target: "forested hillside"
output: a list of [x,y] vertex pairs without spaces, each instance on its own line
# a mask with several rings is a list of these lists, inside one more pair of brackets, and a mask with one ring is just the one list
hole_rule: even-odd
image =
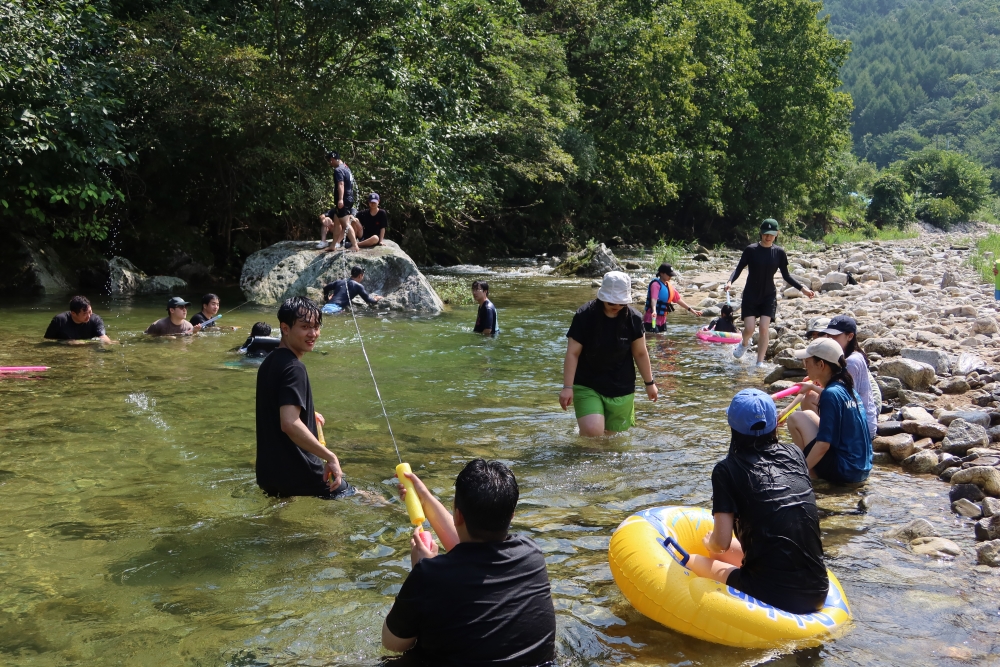
[[906,156],[907,152],[929,147],[957,149],[988,166],[1000,169],[1000,4],[994,0],[826,0],[823,13],[829,12],[831,32],[852,42],[852,53],[842,71],[844,86],[854,99],[853,136],[856,153],[883,167]]

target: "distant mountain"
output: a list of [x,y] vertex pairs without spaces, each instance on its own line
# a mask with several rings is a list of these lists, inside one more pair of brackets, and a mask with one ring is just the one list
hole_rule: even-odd
[[853,43],[853,50],[841,73],[845,89],[854,97],[853,130],[855,153],[877,163],[881,167],[927,145],[961,150],[985,164],[1000,169],[1000,2],[996,0],[827,0],[820,14],[830,14],[830,32]]

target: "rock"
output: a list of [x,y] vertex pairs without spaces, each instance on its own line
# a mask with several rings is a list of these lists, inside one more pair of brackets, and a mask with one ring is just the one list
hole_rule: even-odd
[[903,433],[902,426],[902,422],[891,420],[889,421],[881,422],[877,424],[877,436],[891,436]]
[[638,270],[643,268],[642,264],[636,261],[632,260],[624,261],[624,267],[629,270]]
[[990,413],[984,411],[974,410],[966,410],[964,411],[944,411],[937,415],[938,421],[942,424],[949,425],[955,420],[960,418],[971,424],[977,424],[987,429],[990,425]]
[[115,256],[109,261],[108,266],[109,271],[108,288],[111,295],[135,295],[146,278],[145,274],[140,271],[126,258]]
[[1000,499],[989,497],[985,497],[982,502],[982,514],[986,517],[991,517],[997,514],[1000,514]]
[[785,349],[777,354],[772,361],[786,369],[803,369],[804,365],[802,361],[794,357],[791,349]]
[[872,493],[862,497],[858,504],[858,509],[864,512],[869,511],[875,507],[889,505],[890,503],[889,499],[882,495],[877,493]]
[[937,537],[938,533],[932,524],[924,518],[919,518],[912,521],[904,526],[896,527],[884,533],[885,537],[891,539],[899,539],[908,542],[919,538],[930,537]]
[[947,432],[942,443],[942,451],[951,454],[965,455],[972,447],[986,447],[990,444],[985,428],[978,424],[971,424],[963,419],[959,418],[952,421],[947,428]]
[[986,494],[995,497],[1000,496],[1000,471],[996,468],[988,466],[974,466],[969,468],[961,469],[952,476],[951,481],[952,484],[962,484],[971,483],[976,485]]
[[875,380],[884,399],[896,398],[898,396],[898,392],[902,389],[902,384],[899,379],[892,377],[886,377],[878,376]]
[[568,255],[566,259],[555,268],[555,273],[562,275],[575,275],[583,277],[594,277],[601,278],[606,272],[622,269],[614,255],[602,242],[591,248],[587,248],[576,253]]
[[940,288],[944,289],[948,287],[957,286],[958,282],[957,278],[949,271],[945,271],[940,284]]
[[1000,539],[985,542],[976,546],[977,558],[977,562],[982,565],[987,565],[993,567],[1000,567]]
[[902,426],[904,432],[926,438],[932,438],[938,440],[944,438],[947,432],[947,427],[934,421],[903,421]]
[[991,443],[996,443],[1000,442],[1000,425],[996,425],[998,426],[993,426],[987,429],[987,434],[989,438]]
[[441,312],[444,304],[411,258],[392,241],[385,241],[382,245],[356,252],[347,251],[330,253],[315,249],[312,242],[283,241],[254,253],[245,262],[240,284],[247,298],[262,304],[270,305],[277,304],[292,296],[305,296],[308,289],[321,289],[325,284],[344,277],[355,264],[365,269],[365,285],[369,291],[383,296],[383,302],[392,309],[410,311],[433,315]]
[[984,499],[985,495],[979,487],[974,484],[969,483],[953,484],[949,490],[949,500],[953,502],[961,498],[967,499],[973,502],[977,502]]
[[994,540],[1000,538],[1000,515],[993,515],[992,517],[984,518],[976,522],[975,527],[975,535],[977,541],[981,541]]
[[950,483],[952,477],[959,469],[954,467],[950,467],[945,469],[939,474],[939,478],[944,481]]
[[702,316],[707,318],[716,317],[721,314],[721,308],[714,306],[709,306],[701,309],[702,312]]
[[997,321],[991,317],[978,317],[973,324],[973,332],[981,334],[991,334],[1000,333],[1000,327],[998,327]]
[[978,317],[978,312],[975,307],[967,305],[960,305],[946,308],[943,312],[944,316]]
[[959,546],[950,540],[939,537],[922,537],[914,539],[910,542],[910,546],[914,553],[924,555],[938,555],[957,556],[961,554],[961,550]]
[[824,284],[824,292],[825,290],[825,285],[836,285],[830,289],[843,289],[848,283],[848,279],[846,273],[840,272],[829,272],[823,280]]
[[151,276],[142,281],[137,292],[139,294],[169,294],[181,291],[187,288],[187,282],[180,278],[168,276]]
[[894,447],[899,451],[904,451],[908,446],[910,450],[903,456],[899,460],[909,455],[912,451],[914,440],[911,434],[902,433],[890,436],[876,436],[872,442],[873,452],[892,452]]
[[949,468],[961,466],[962,464],[962,459],[946,453],[940,455],[938,464],[935,466],[934,473],[940,475],[945,470]]
[[802,292],[796,288],[790,287],[783,291],[784,298],[789,299],[799,298],[803,296]]
[[981,517],[983,513],[979,506],[965,498],[961,498],[952,503],[952,511],[964,517],[968,518],[977,519]]
[[693,261],[704,262],[711,261],[708,255],[704,253],[699,253],[693,256]]
[[903,348],[900,352],[900,357],[927,364],[933,367],[937,374],[949,373],[950,367],[950,362],[947,353],[943,351],[920,348]]
[[874,452],[872,456],[872,461],[873,465],[887,465],[896,463],[888,451],[882,452]]
[[901,466],[904,471],[913,474],[927,474],[932,473],[938,462],[938,457],[932,450],[921,450],[912,454],[901,460]]
[[70,279],[71,274],[63,265],[56,251],[38,240],[17,234],[0,232],[0,265],[4,269],[0,274],[0,292],[25,295],[26,294],[47,295],[64,294],[71,291],[74,281]]
[[905,389],[900,389],[897,394],[897,398],[901,403],[906,404],[912,403],[923,404],[931,403],[936,399],[935,395],[927,393]]
[[931,422],[935,421],[933,416],[928,411],[921,407],[907,405],[902,408],[900,412],[904,423],[908,421],[925,422]]
[[879,369],[880,376],[897,377],[906,388],[917,391],[926,391],[935,378],[935,372],[933,367],[927,364],[903,358],[886,360],[882,363]]
[[876,353],[884,357],[890,357],[899,355],[904,346],[902,341],[895,338],[870,338],[862,343],[861,346],[866,353]]
[[769,385],[779,381],[783,379],[784,367],[780,365],[770,371],[765,377],[763,381],[764,383]]

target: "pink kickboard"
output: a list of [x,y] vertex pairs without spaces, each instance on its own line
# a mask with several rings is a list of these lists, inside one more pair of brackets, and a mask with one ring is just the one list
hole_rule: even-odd
[[51,367],[43,366],[10,366],[8,367],[0,367],[0,373],[12,373],[35,372],[47,371]]

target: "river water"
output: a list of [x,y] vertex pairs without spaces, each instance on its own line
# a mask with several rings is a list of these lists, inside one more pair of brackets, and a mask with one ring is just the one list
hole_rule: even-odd
[[[94,302],[120,347],[68,346],[41,342],[41,333],[64,300],[7,301],[0,309],[0,365],[50,365],[43,376],[0,378],[0,665],[373,665],[383,657],[378,630],[409,566],[407,517],[398,501],[379,508],[359,501],[269,500],[254,485],[254,369],[232,354],[255,320],[277,324],[273,309],[244,306],[222,320],[243,330],[178,340],[147,340],[140,332],[164,311],[160,298]],[[611,580],[606,551],[612,529],[634,510],[665,504],[711,505],[710,471],[727,449],[724,409],[736,389],[755,385],[755,375],[720,348],[694,341],[695,318],[673,314],[669,334],[648,343],[662,393],[657,405],[637,397],[638,426],[625,435],[597,441],[578,438],[573,417],[557,407],[566,329],[575,309],[595,294],[588,282],[502,272],[489,276],[503,334],[492,340],[471,334],[476,306],[457,307],[436,318],[362,316],[359,321],[404,458],[450,506],[454,477],[468,459],[479,456],[503,460],[513,468],[522,491],[513,529],[531,535],[546,553],[559,622],[559,662],[568,665],[853,665],[998,664],[1000,578],[974,561],[972,530],[948,511],[947,486],[936,480],[878,468],[864,489],[845,493],[818,486],[825,551],[857,618],[843,635],[817,648],[791,654],[725,648],[678,635],[635,613]],[[352,484],[391,497],[396,459],[349,317],[327,317],[316,352],[306,356],[317,407],[327,418],[326,436]],[[881,537],[885,529],[924,516],[967,551],[954,561],[917,556]],[[882,496],[866,514],[857,509],[862,493]],[[243,301],[237,293],[225,293],[223,311]]]

